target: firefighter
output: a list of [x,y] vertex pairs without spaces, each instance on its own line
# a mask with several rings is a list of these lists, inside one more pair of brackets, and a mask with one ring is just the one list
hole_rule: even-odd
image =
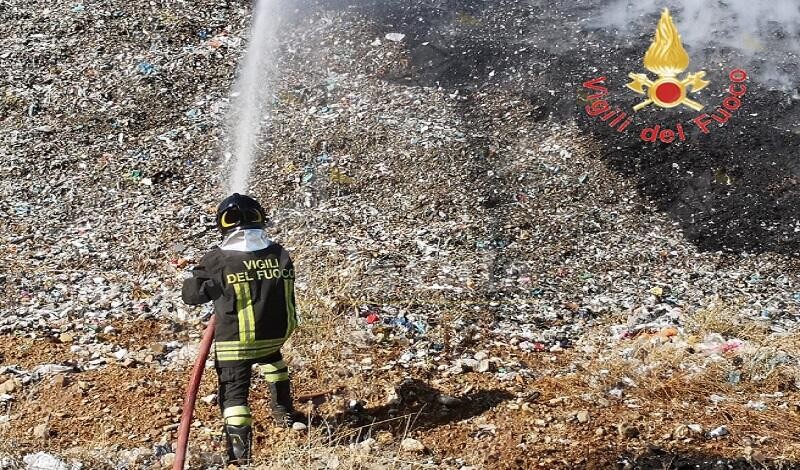
[[265,212],[259,203],[251,197],[236,193],[222,201],[217,210],[216,223],[223,236],[221,244],[205,255],[183,282],[182,297],[186,304],[197,305],[213,301],[216,318],[215,343],[215,367],[219,381],[218,398],[222,411],[229,461],[242,465],[250,462],[252,435],[252,419],[248,401],[249,387],[254,366],[264,377],[270,388],[272,414],[279,426],[292,427],[296,419],[293,407],[288,367],[282,358],[280,349],[297,325],[294,291],[294,268],[290,256],[282,246],[270,240],[265,231]]

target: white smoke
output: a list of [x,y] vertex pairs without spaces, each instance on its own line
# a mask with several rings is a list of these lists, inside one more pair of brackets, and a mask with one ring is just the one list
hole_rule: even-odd
[[614,27],[622,31],[639,30],[651,23],[654,32],[658,17],[665,6],[670,9],[685,45],[691,49],[692,58],[708,53],[706,48],[725,47],[732,48],[739,57],[731,57],[731,61],[740,60],[742,65],[754,70],[752,77],[761,82],[788,88],[796,87],[800,81],[797,68],[800,54],[800,0],[615,0],[605,7],[598,17],[602,27]]
[[266,103],[270,93],[270,83],[273,77],[280,20],[280,0],[255,0],[252,22],[246,53],[233,89],[229,124],[233,139],[232,146],[233,164],[229,178],[227,192],[247,193],[249,174],[255,157],[256,145],[259,139],[263,120],[267,118],[268,109]]

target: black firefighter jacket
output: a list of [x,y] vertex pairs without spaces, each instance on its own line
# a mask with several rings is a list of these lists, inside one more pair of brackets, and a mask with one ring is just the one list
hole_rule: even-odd
[[271,243],[265,248],[254,251],[230,251],[216,248],[205,255],[184,282],[182,290],[182,299],[189,305],[199,305],[213,300],[216,315],[215,348],[217,360],[221,366],[230,366],[243,361],[256,362],[277,352],[295,328],[297,324],[294,293],[294,267],[289,255],[280,244]]

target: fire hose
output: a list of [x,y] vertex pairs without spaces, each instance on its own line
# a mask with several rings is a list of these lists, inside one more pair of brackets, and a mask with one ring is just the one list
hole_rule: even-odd
[[215,325],[215,316],[212,315],[205,330],[200,346],[199,352],[193,368],[191,377],[187,387],[178,433],[178,438],[173,470],[183,470],[186,456],[188,441],[195,403],[205,364],[209,354],[214,335]]

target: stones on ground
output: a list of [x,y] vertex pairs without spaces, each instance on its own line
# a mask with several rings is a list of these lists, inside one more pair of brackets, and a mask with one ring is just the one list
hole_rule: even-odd
[[576,417],[579,423],[587,423],[589,420],[589,412],[586,410],[580,410],[576,415]]
[[716,428],[708,432],[708,437],[712,439],[726,436],[730,434],[730,432],[727,427],[723,425]]
[[171,468],[172,468],[173,465],[176,457],[175,453],[170,452],[162,456],[161,456],[160,460],[162,467]]
[[58,388],[63,388],[69,385],[69,380],[67,376],[63,374],[58,374],[53,377],[53,385],[54,385]]
[[679,424],[671,434],[672,439],[685,439],[691,437],[691,436],[702,435],[704,431],[702,426],[698,424]]
[[128,354],[128,350],[123,348],[121,348],[113,353],[113,355],[117,360],[121,362],[126,358]]
[[478,368],[479,363],[480,362],[474,359],[469,358],[465,359],[461,359],[458,364],[460,365],[461,370],[465,372],[474,371]]
[[403,451],[411,453],[421,453],[425,451],[425,446],[418,440],[411,438],[404,438],[401,442],[400,446]]
[[203,402],[209,405],[213,404],[216,400],[217,398],[217,394],[211,394],[206,396],[205,396],[200,399]]
[[640,430],[635,425],[627,423],[622,423],[618,425],[618,432],[620,436],[625,438],[630,439],[638,437]]
[[132,368],[136,366],[139,362],[137,360],[131,357],[126,357],[121,363],[122,367],[128,368]]
[[74,340],[74,336],[70,333],[66,333],[66,332],[60,334],[58,340],[62,343],[68,344],[73,342]]
[[44,423],[38,425],[34,427],[32,433],[35,438],[40,439],[46,439],[50,434],[50,429],[48,423]]
[[298,421],[295,421],[292,425],[292,430],[295,431],[304,431],[308,428],[306,424],[302,422]]
[[682,424],[678,426],[677,426],[675,430],[672,432],[672,438],[677,439],[684,439],[688,437],[690,433],[688,426]]
[[167,347],[164,344],[160,343],[154,343],[150,345],[149,349],[153,352],[157,354],[163,354],[167,351]]
[[8,379],[0,385],[0,393],[6,393],[6,394],[15,392],[18,388],[16,383],[14,379]]
[[704,430],[703,426],[699,424],[689,424],[687,426],[690,432],[694,433],[695,434],[701,434],[705,431]]
[[395,407],[399,406],[402,402],[402,398],[401,396],[395,387],[387,387],[386,392],[387,396],[385,404],[390,407]]
[[377,442],[375,438],[368,438],[358,444],[359,449],[363,452],[368,454],[369,453],[370,453],[375,446]]

